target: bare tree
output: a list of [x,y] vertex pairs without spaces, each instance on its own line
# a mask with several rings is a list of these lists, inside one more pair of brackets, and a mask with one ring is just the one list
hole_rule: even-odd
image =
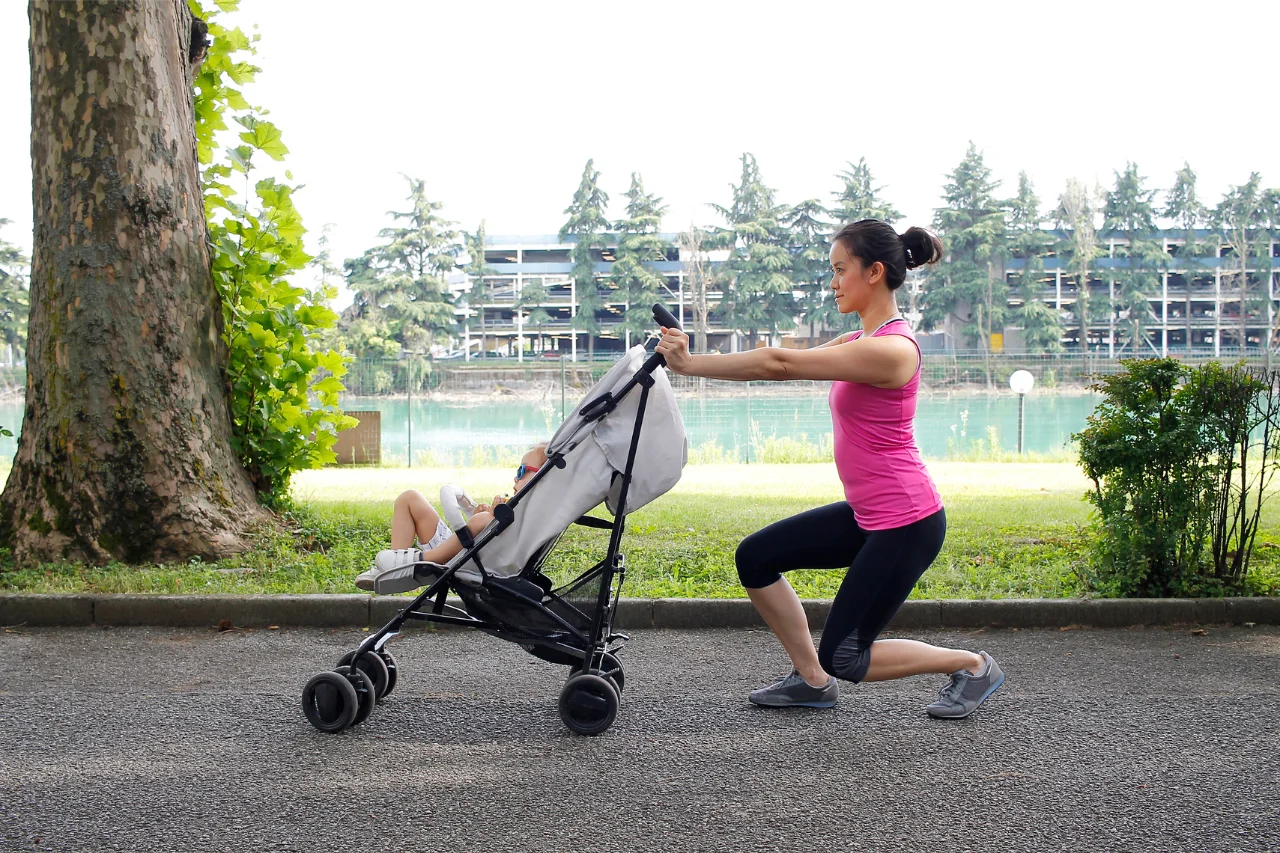
[[691,225],[689,230],[681,233],[678,237],[678,242],[685,261],[686,285],[693,296],[695,347],[695,352],[704,353],[708,350],[709,318],[708,290],[712,280],[712,272],[705,248],[706,233],[696,226]]

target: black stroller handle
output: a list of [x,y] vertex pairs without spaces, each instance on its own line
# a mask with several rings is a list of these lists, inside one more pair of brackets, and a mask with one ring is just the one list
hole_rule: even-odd
[[[655,303],[652,310],[655,322],[662,327],[680,329],[680,324],[671,312],[661,303]],[[665,366],[665,357],[655,351],[646,361],[642,369],[645,373],[651,373],[657,367]]]
[[655,320],[660,326],[680,330],[681,326],[673,314],[661,303],[655,303],[653,306],[653,315]]

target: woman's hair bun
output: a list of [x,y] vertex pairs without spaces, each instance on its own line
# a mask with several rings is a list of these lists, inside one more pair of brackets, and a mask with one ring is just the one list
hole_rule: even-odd
[[923,228],[913,226],[900,235],[906,254],[906,268],[911,269],[938,263],[943,257],[943,246],[939,238],[931,232]]

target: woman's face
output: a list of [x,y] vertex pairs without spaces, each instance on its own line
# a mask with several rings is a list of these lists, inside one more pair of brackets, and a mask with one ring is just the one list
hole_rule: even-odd
[[849,254],[841,242],[837,240],[830,249],[830,264],[833,272],[831,286],[838,309],[843,314],[864,311],[870,303],[875,287],[883,285],[884,265],[878,262],[866,267],[859,258]]

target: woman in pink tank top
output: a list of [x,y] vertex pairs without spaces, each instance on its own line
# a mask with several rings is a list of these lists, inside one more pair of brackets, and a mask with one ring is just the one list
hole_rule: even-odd
[[[989,654],[933,646],[916,640],[877,639],[942,547],[946,524],[942,501],[915,443],[913,427],[922,356],[910,327],[898,312],[895,297],[907,270],[940,261],[944,250],[936,235],[916,227],[899,236],[887,222],[866,219],[846,226],[834,236],[831,253],[833,295],[841,313],[857,312],[864,328],[809,350],[762,348],[730,355],[689,354],[687,334],[666,328],[657,349],[675,373],[729,380],[829,380],[836,466],[847,499],[776,522],[744,539],[735,555],[739,576],[758,611],[781,642],[794,665],[790,675],[751,693],[751,701],[767,707],[833,707],[838,697],[838,679],[856,683],[933,673],[951,676],[927,711],[933,717],[962,718],[980,706],[1003,681],[1003,672]],[[798,569],[846,569],[816,651],[803,607],[783,573]]]

